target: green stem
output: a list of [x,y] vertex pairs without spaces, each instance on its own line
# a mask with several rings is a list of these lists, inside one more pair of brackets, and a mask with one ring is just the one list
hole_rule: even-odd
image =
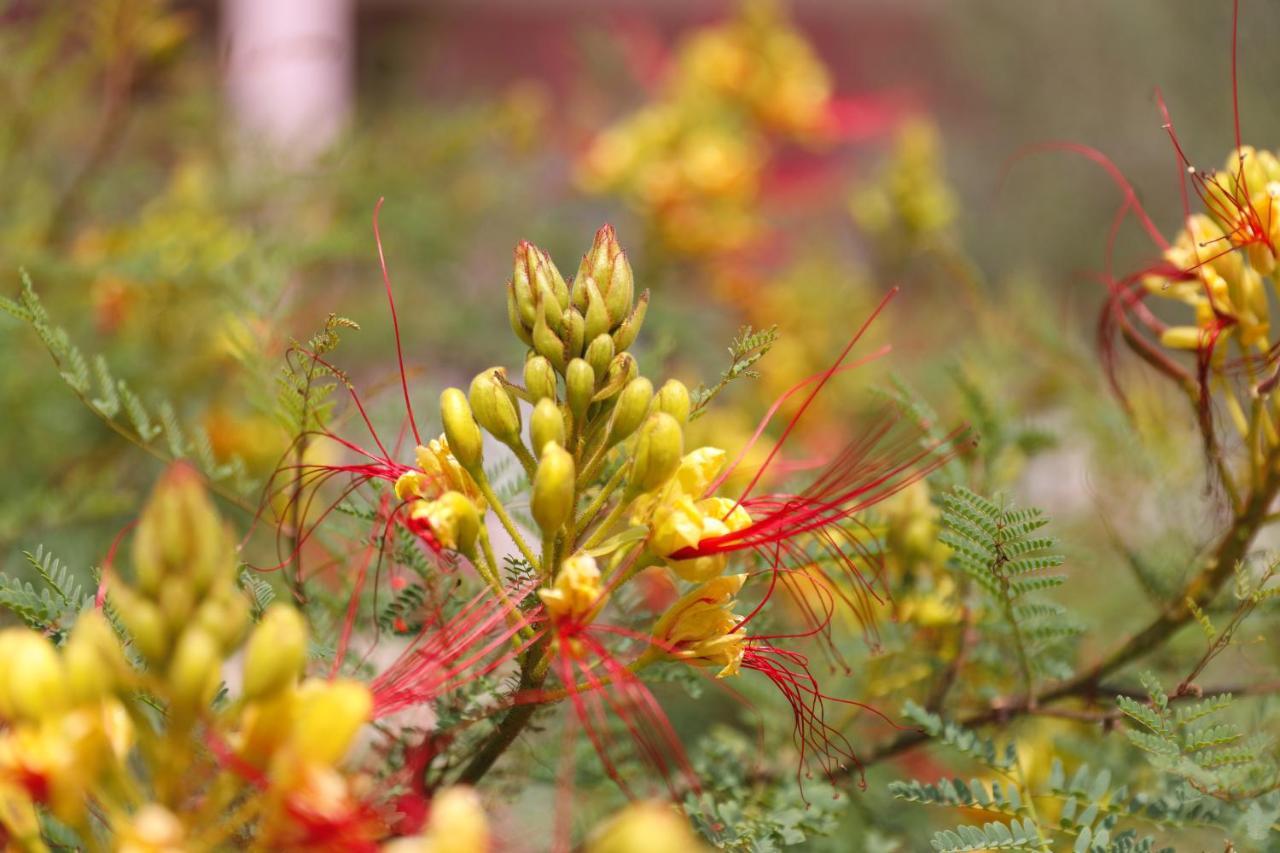
[[540,562],[534,555],[525,541],[519,530],[492,489],[483,471],[471,472],[482,495],[523,556],[536,571],[540,569]]
[[613,493],[624,482],[628,468],[624,463],[610,478],[591,502],[584,510],[574,525],[573,539],[575,543],[589,524],[594,520]]

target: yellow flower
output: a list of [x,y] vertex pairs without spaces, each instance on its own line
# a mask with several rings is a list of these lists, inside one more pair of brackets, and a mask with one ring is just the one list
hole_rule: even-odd
[[684,548],[697,546],[702,540],[722,536],[749,526],[752,521],[747,511],[733,500],[715,497],[695,501],[686,494],[658,505],[654,511],[651,528],[650,547],[655,554],[668,558],[667,563],[683,580],[695,582],[706,581],[722,573],[727,561],[727,554],[716,554],[681,560],[669,559],[670,555]]
[[1222,334],[1238,334],[1241,347],[1269,348],[1269,309],[1267,295],[1259,270],[1240,253],[1233,250],[1231,241],[1237,238],[1233,231],[1231,239],[1214,220],[1205,215],[1193,215],[1165,255],[1165,261],[1189,276],[1173,278],[1159,275],[1146,276],[1143,283],[1152,293],[1183,302],[1194,309],[1195,326],[1172,326],[1162,334],[1162,343],[1167,347],[1181,349],[1199,349],[1205,345],[1223,316],[1234,321]]
[[746,634],[736,628],[739,621],[732,611],[736,597],[747,576],[740,574],[717,577],[700,585],[676,601],[656,623],[652,632],[654,642],[644,657],[678,660],[697,665],[717,665],[722,667],[717,678],[738,674],[745,650]]
[[476,502],[457,491],[449,490],[434,500],[417,500],[410,510],[411,521],[425,523],[430,529],[432,534],[442,547],[469,555],[473,552],[480,529],[480,515]]
[[551,589],[540,589],[538,593],[548,613],[555,618],[583,619],[603,606],[604,591],[600,572],[594,558],[586,554],[575,554],[562,562]]
[[413,498],[432,500],[451,490],[460,492],[474,503],[479,514],[483,516],[487,506],[474,480],[451,451],[446,438],[442,436],[416,448],[416,454],[419,470],[406,472],[395,483],[395,493],[400,500],[409,500]]

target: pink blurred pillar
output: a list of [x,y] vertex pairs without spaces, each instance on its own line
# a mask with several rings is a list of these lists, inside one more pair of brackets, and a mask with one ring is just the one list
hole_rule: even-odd
[[304,167],[333,142],[344,129],[352,111],[354,64],[354,0],[221,0],[226,92],[246,154],[263,155],[282,167]]

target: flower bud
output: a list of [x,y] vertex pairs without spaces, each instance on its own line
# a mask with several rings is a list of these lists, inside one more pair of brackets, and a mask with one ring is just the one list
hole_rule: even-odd
[[191,625],[184,630],[173,652],[167,676],[172,712],[193,714],[208,706],[217,693],[221,680],[222,651],[217,641],[199,626]]
[[[507,286],[507,310],[510,327],[520,340],[527,345],[532,345],[531,329],[532,325],[532,320],[526,325],[522,318],[521,308],[513,285],[509,282]],[[529,311],[532,315],[532,306]]]
[[582,423],[587,409],[591,402],[595,389],[595,374],[588,362],[580,358],[576,358],[569,362],[566,371],[566,398],[569,409],[577,423]]
[[466,396],[459,388],[447,388],[441,394],[440,403],[443,426],[447,442],[451,452],[463,468],[469,471],[476,471],[481,463],[483,448],[483,439]]
[[411,511],[410,517],[414,522],[427,524],[435,538],[443,548],[456,551],[468,556],[473,556],[480,527],[479,513],[474,502],[460,492],[449,490],[433,501],[418,501]]
[[679,466],[683,451],[683,436],[680,424],[668,414],[659,412],[650,416],[640,430],[633,457],[631,477],[631,490],[638,492],[646,492],[659,487],[669,480]]
[[296,683],[305,664],[307,647],[307,630],[302,616],[294,607],[283,603],[275,603],[268,608],[251,634],[245,651],[243,695],[246,700],[253,701],[276,693]]
[[572,358],[582,356],[587,338],[584,316],[572,307],[565,315],[565,328],[563,336],[567,357]]
[[567,361],[566,348],[564,343],[549,326],[546,317],[546,310],[540,312],[532,328],[532,345],[535,351],[547,359],[557,371],[563,371]]
[[584,356],[587,362],[591,365],[596,377],[601,379],[606,376],[610,363],[615,355],[613,340],[609,334],[600,334],[591,339]]
[[129,634],[134,647],[147,662],[154,665],[163,662],[169,654],[169,629],[159,607],[125,587],[112,588],[111,596],[116,606],[116,613]]
[[238,648],[243,639],[250,620],[249,604],[244,594],[237,589],[229,586],[207,598],[201,603],[194,616],[195,623],[199,625],[219,642],[224,653],[230,653]]
[[550,398],[542,398],[535,407],[530,421],[530,435],[535,454],[540,457],[544,446],[549,442],[553,442],[559,446],[563,447],[566,434],[564,416],[559,407]]
[[6,629],[0,636],[0,652],[4,652],[2,682],[0,690],[4,697],[0,704],[5,713],[19,719],[36,720],[61,713],[69,704],[67,673],[62,660],[51,642],[29,628]]
[[175,631],[181,630],[190,619],[195,608],[195,592],[189,583],[180,578],[175,578],[168,581],[159,591],[157,601],[168,625]]
[[323,681],[312,679],[302,683],[298,693],[296,719],[291,738],[301,754],[309,760],[331,765],[339,761],[346,753],[359,730],[371,717],[373,700],[368,688],[361,683],[351,680]]
[[543,399],[557,400],[557,383],[555,371],[548,359],[539,355],[533,355],[526,360],[523,371],[523,376],[525,387],[532,401],[536,402]]
[[611,446],[631,436],[648,415],[653,395],[652,383],[645,377],[637,377],[629,382],[619,395],[615,407],[608,441]]
[[635,340],[643,323],[647,310],[649,299],[649,290],[644,290],[631,313],[612,334],[617,352],[626,351]]
[[606,225],[597,231],[591,248],[584,256],[574,280],[574,303],[581,311],[588,311],[590,302],[590,289],[587,285],[588,280],[592,281],[603,300],[608,319],[608,331],[615,329],[631,309],[634,292],[634,284],[631,266],[619,244],[613,226]]
[[190,577],[202,592],[217,574],[231,575],[235,567],[234,546],[204,487],[201,476],[188,464],[176,463],[169,468],[156,485],[139,520],[133,543],[133,562],[137,586],[152,596],[173,576]]
[[506,444],[512,444],[520,441],[521,422],[519,410],[514,397],[503,384],[504,369],[495,367],[478,374],[471,383],[469,398],[475,421],[496,438]]
[[531,328],[537,316],[536,287],[530,261],[533,260],[536,266],[536,256],[531,256],[532,245],[522,240],[514,250],[514,263],[513,276],[509,284],[509,292],[516,308],[516,313],[521,323],[527,328]]
[[610,363],[604,382],[593,398],[596,402],[606,400],[616,394],[638,375],[638,366],[634,358],[630,353],[623,352],[616,354]]
[[85,704],[104,698],[111,692],[117,680],[129,673],[129,667],[118,639],[101,611],[93,608],[84,612],[79,616],[63,651],[70,694],[73,702]]
[[611,324],[604,297],[596,285],[594,279],[589,278],[585,281],[588,295],[588,303],[585,315],[585,324],[587,339],[593,339],[598,335],[609,332]]
[[691,411],[691,398],[687,387],[681,381],[670,379],[658,390],[656,405],[658,410],[670,415],[682,424],[688,421]]
[[531,501],[531,512],[542,531],[548,535],[559,529],[568,519],[572,511],[575,482],[575,464],[572,456],[559,445],[548,444],[541,449],[541,458],[533,481]]

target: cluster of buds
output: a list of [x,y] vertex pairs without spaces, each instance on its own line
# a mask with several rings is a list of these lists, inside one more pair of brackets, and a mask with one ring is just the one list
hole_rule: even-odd
[[[372,711],[372,696],[364,684],[342,680],[303,679],[308,643],[303,617],[289,605],[273,604],[252,629],[249,600],[235,585],[235,544],[194,471],[177,464],[161,479],[141,516],[134,535],[132,580],[110,576],[106,603],[124,631],[119,636],[101,609],[82,612],[63,647],[27,628],[0,632],[0,714],[7,726],[0,735],[0,788],[7,802],[0,819],[9,836],[33,850],[42,850],[36,808],[46,809],[86,839],[106,827],[119,850],[213,849],[235,834],[251,832],[272,849],[310,849],[319,841],[368,846],[385,831],[368,805],[358,777],[349,777],[339,765]],[[243,686],[239,696],[216,701],[231,657],[243,653]],[[228,813],[243,817],[227,824]]]
[[775,3],[762,0],[747,4],[741,16],[695,33],[680,49],[672,64],[661,97],[598,134],[579,166],[579,182],[590,192],[619,194],[644,214],[652,230],[675,252],[692,255],[714,254],[745,247],[762,229],[755,211],[772,139],[808,141],[828,134],[830,119],[831,85],[828,74],[804,38],[788,24]]

